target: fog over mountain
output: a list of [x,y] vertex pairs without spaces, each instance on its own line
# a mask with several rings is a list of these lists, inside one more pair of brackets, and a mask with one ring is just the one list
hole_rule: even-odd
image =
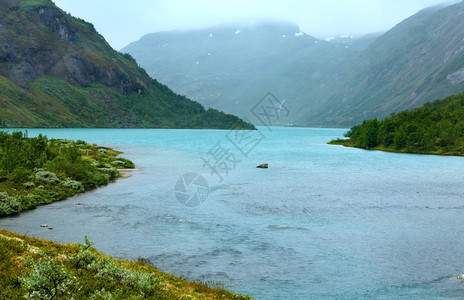
[[424,8],[446,2],[455,3],[460,0],[410,0],[402,1],[380,0],[333,0],[329,1],[275,0],[271,1],[265,0],[225,0],[221,1],[207,0],[190,1],[186,0],[159,0],[155,1],[143,0],[124,1],[104,0],[95,1],[91,0],[70,1],[66,0],[55,0],[56,4],[74,16],[84,19],[94,24],[98,32],[104,36],[112,46],[118,50],[148,33],[162,31],[199,29],[239,21],[254,21],[264,19],[273,19],[286,20],[298,24],[304,32],[321,39],[342,34],[347,34],[359,37],[365,34],[373,32],[387,31],[406,18]]
[[464,66],[464,19],[462,15],[464,3],[447,6],[436,6],[425,9],[405,20],[384,34],[373,34],[358,38],[347,35],[329,39],[319,39],[306,34],[294,23],[277,21],[246,24],[228,24],[192,31],[172,31],[149,34],[121,50],[130,53],[154,77],[173,88],[176,92],[187,95],[203,104],[236,114],[246,114],[264,94],[270,91],[283,101],[291,113],[282,123],[312,126],[350,126],[367,118],[376,117],[383,118],[391,113],[421,105],[425,102],[464,90],[462,74]]

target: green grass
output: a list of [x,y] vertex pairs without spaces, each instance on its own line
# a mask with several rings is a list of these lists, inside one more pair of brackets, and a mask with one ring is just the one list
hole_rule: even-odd
[[45,240],[17,234],[4,230],[0,230],[0,299],[7,299],[104,299],[251,299],[250,297],[238,295],[225,290],[212,288],[204,284],[189,282],[173,275],[163,273],[145,260],[141,259],[136,261],[118,260],[98,252],[85,237],[85,244],[60,244]]

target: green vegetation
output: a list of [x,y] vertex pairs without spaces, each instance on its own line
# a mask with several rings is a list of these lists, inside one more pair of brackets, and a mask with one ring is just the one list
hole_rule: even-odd
[[[70,84],[64,80],[53,77],[41,77],[32,82],[28,93],[7,80],[0,77],[0,96],[7,104],[3,109],[0,103],[0,120],[4,127],[99,127],[103,128],[110,127],[177,128],[204,128],[227,129],[236,127],[240,129],[254,129],[254,126],[232,115],[225,114],[213,109],[206,109],[198,103],[173,93],[170,89],[153,80],[150,89],[146,89],[143,94],[133,93],[129,95],[123,95],[109,89],[104,85],[96,84],[86,88]],[[156,101],[147,101],[150,99],[156,99]]]
[[120,153],[109,148],[88,144],[83,141],[74,141],[50,139],[41,135],[31,138],[19,131],[14,133],[0,132],[0,216],[15,214],[43,204],[47,204],[108,183],[119,176],[118,168],[134,168],[134,164],[128,159],[117,157]]
[[404,111],[397,114],[394,114],[380,122],[376,119],[365,121],[360,125],[354,126],[344,135],[350,139],[340,139],[332,141],[330,143],[359,148],[401,152],[446,155],[464,155],[464,93],[449,97],[445,99],[427,103],[421,107],[410,111]]
[[0,109],[0,127],[106,127],[157,128],[206,128],[229,129],[235,127],[242,129],[254,129],[254,126],[235,117],[205,109],[202,105],[174,92],[148,75],[136,62],[130,54],[123,54],[114,50],[95,29],[93,25],[63,12],[49,0],[30,0],[14,1],[0,0],[0,29]]
[[214,289],[202,284],[187,281],[177,277],[162,272],[143,259],[136,261],[117,260],[109,256],[97,252],[86,238],[84,244],[68,244],[64,245],[40,239],[25,236],[2,230],[0,234],[0,299],[157,299],[252,299],[246,296],[237,295],[222,289]]

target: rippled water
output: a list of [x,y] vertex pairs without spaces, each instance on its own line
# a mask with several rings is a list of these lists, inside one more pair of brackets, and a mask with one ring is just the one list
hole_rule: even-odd
[[[233,148],[228,131],[206,130],[78,129],[29,130],[30,137],[42,131],[50,137],[80,139],[114,147],[124,152],[142,171],[134,172],[132,177],[61,202],[41,207],[16,217],[0,219],[0,227],[19,232],[63,242],[82,242],[86,234],[98,250],[123,258],[147,257],[162,270],[196,280],[219,282],[234,291],[249,294],[259,299],[376,298],[432,299],[464,297],[464,281],[457,280],[454,276],[464,273],[464,158],[386,153],[325,145],[328,140],[341,136],[345,130],[334,129],[285,128],[259,128],[265,137],[248,140],[247,156]],[[175,198],[174,188],[179,177],[188,172],[196,172],[204,176],[210,186],[209,194],[204,203],[194,208],[181,205]],[[222,173],[222,182],[203,162],[220,147],[228,150],[228,174]],[[260,163],[269,163],[269,169],[255,169]],[[54,229],[40,228],[45,223]]]

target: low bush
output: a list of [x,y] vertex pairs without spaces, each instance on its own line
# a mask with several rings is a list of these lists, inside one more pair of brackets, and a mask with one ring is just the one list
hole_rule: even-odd
[[99,168],[100,171],[108,175],[109,175],[110,179],[113,179],[119,177],[119,172],[114,168],[107,168],[103,167],[105,168]]
[[64,245],[45,240],[23,236],[0,229],[0,299],[149,299],[251,299],[246,296],[237,295],[221,289],[212,288],[205,285],[193,282],[188,282],[178,277],[164,273],[151,265],[137,262],[118,260],[98,252],[93,248],[86,237],[84,244],[70,244]]
[[60,181],[55,173],[49,171],[41,170],[35,174],[35,180],[36,180],[42,183],[59,183]]
[[21,211],[21,207],[20,202],[15,196],[11,196],[6,192],[0,192],[0,216],[4,216],[8,215],[15,214]]
[[111,163],[114,167],[119,168],[134,168],[135,166],[133,162],[125,158],[119,157],[111,161]]
[[42,256],[40,260],[36,261],[30,259],[28,262],[33,271],[26,278],[21,278],[21,282],[27,291],[25,298],[28,299],[35,299],[40,300],[44,299],[71,298],[74,289],[79,290],[79,284],[76,277],[69,274],[67,270],[62,263],[58,262],[57,260],[47,256],[42,253],[38,254]]
[[62,181],[61,180],[61,184],[65,187],[70,188],[78,192],[80,192],[84,191],[84,188],[81,182],[68,178],[67,178]]
[[112,149],[101,147],[81,141],[76,142],[57,139],[50,139],[41,135],[31,138],[21,132],[0,132],[0,190],[6,193],[0,196],[0,215],[8,215],[17,213],[22,210],[30,209],[39,205],[53,202],[102,185],[108,184],[110,179],[117,178],[119,174],[116,168],[129,168],[135,166],[129,159],[116,157],[121,153]]

